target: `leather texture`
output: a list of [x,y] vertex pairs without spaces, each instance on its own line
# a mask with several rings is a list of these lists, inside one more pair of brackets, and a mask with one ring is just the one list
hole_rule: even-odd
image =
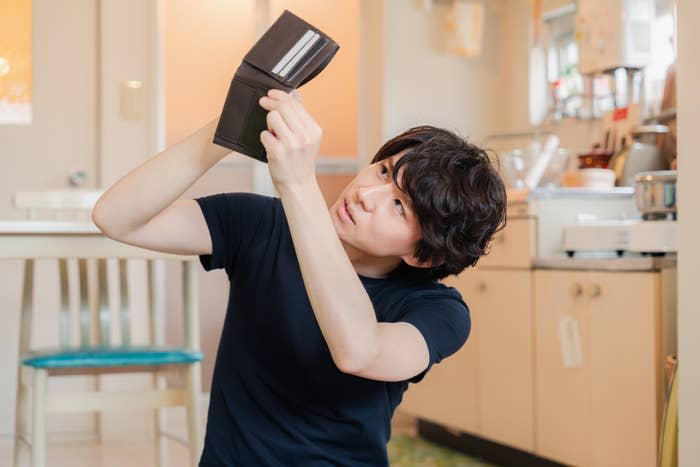
[[260,140],[260,133],[267,128],[266,117],[267,111],[261,107],[257,101],[272,88],[281,89],[288,92],[303,85],[319,74],[330,62],[339,48],[338,44],[325,34],[286,9],[281,15],[254,45],[246,55],[233,77],[214,136],[214,143],[246,155],[263,162],[267,162],[265,150]]

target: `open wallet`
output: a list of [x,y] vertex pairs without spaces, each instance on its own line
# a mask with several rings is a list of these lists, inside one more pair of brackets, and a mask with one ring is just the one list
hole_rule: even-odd
[[266,152],[260,140],[260,135],[267,127],[266,119],[267,111],[259,105],[259,99],[272,88],[281,89],[288,92],[303,85],[321,72],[331,60],[339,48],[338,44],[324,33],[287,10],[285,10],[248,52],[233,77],[214,136],[214,143],[249,156],[263,162],[267,162]]

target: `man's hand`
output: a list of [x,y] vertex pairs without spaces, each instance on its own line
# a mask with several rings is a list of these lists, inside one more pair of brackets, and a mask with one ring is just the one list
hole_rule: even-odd
[[320,127],[301,104],[298,92],[287,93],[276,89],[271,89],[266,96],[262,97],[259,102],[264,109],[268,110],[267,119],[268,130],[263,131],[259,137],[266,150],[270,174],[274,184],[278,191],[316,182],[315,173],[315,163],[322,137],[322,131]]

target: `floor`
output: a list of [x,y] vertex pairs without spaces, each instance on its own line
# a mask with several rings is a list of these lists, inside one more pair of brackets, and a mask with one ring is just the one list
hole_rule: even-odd
[[[64,442],[60,443],[50,443],[48,450],[48,467],[99,467],[148,466],[155,464],[155,448],[153,443],[118,443],[102,444],[79,442]],[[490,467],[494,465],[433,444],[418,438],[416,434],[415,420],[410,417],[397,413],[393,421],[393,435],[388,447],[390,463],[392,467]],[[169,467],[188,467],[188,455],[185,448],[174,443],[169,443]],[[12,449],[11,443],[2,443],[0,447],[0,466],[12,466]]]

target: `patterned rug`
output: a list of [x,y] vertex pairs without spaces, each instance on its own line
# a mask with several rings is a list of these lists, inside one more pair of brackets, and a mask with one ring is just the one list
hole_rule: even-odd
[[468,456],[464,454],[445,448],[422,439],[403,434],[395,434],[391,439],[388,445],[389,460],[391,467],[496,467],[495,464],[488,463],[478,458]]

